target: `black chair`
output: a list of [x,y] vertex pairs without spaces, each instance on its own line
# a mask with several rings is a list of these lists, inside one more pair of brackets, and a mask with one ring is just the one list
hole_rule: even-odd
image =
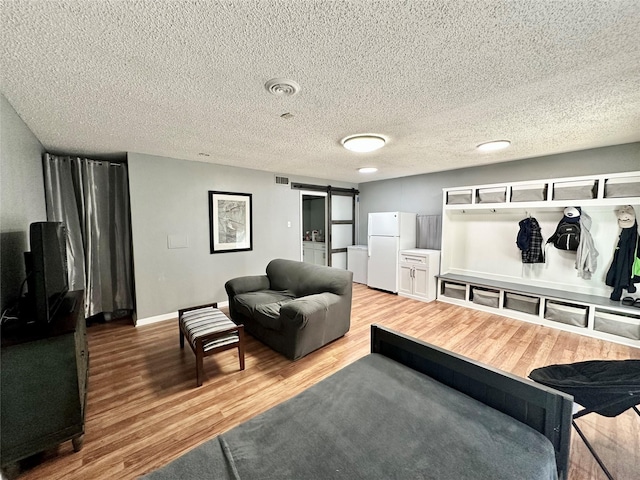
[[637,407],[640,403],[640,360],[597,360],[569,364],[553,365],[539,368],[532,371],[529,376],[534,381],[572,395],[575,402],[584,408],[576,412],[573,416],[572,424],[575,429],[608,478],[613,480],[612,476],[574,420],[590,413],[595,413],[607,417],[615,417],[629,409],[633,409],[640,417],[640,412]]

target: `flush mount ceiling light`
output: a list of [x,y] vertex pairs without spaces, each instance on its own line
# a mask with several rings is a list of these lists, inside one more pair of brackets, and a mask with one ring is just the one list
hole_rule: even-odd
[[284,97],[288,96],[292,96],[296,94],[300,91],[300,85],[292,80],[281,78],[273,78],[265,83],[265,87],[268,92],[276,96]]
[[386,142],[385,138],[379,135],[373,134],[359,134],[355,135],[349,136],[341,140],[343,146],[350,151],[362,153],[374,151],[384,146]]
[[510,146],[511,142],[507,140],[499,140],[493,141],[483,143],[476,146],[477,150],[484,152],[490,152],[499,150],[504,149]]
[[375,167],[363,167],[358,170],[361,173],[373,173],[377,172],[378,169]]

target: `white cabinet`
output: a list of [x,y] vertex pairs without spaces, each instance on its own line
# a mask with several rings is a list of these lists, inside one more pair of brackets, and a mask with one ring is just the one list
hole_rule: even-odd
[[[588,176],[449,188],[443,189],[443,228],[440,284],[438,288],[438,300],[487,311],[506,316],[638,347],[640,343],[640,317],[638,309],[610,300],[611,287],[606,286],[604,280],[617,244],[620,231],[617,224],[616,209],[622,205],[632,205],[640,214],[640,171]],[[580,206],[592,219],[591,236],[599,253],[597,269],[591,279],[579,277],[575,268],[575,252],[560,251],[552,247],[546,249],[546,264],[523,264],[520,252],[515,245],[519,221],[528,216],[536,217],[541,227],[544,242],[552,235],[567,206]],[[557,303],[568,308],[556,308]]]
[[324,243],[320,244],[316,244],[314,250],[314,263],[317,265],[326,265],[326,247]]
[[416,249],[408,249],[399,251],[399,282],[398,295],[416,299],[427,302],[435,300],[436,296],[436,277],[439,273],[440,255],[440,250]]
[[367,273],[368,253],[368,249],[366,245],[353,245],[347,247],[347,269],[353,272],[353,282],[364,284],[367,285]]
[[320,265],[327,265],[326,258],[326,244],[318,242],[303,241],[303,262],[315,264]]
[[311,245],[311,242],[303,242],[303,262],[308,263],[314,263],[314,252],[313,245]]

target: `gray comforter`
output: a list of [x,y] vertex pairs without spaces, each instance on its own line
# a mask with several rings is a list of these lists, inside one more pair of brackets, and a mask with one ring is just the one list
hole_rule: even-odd
[[387,479],[490,480],[507,479],[548,480],[557,478],[553,446],[544,436],[523,424],[426,376],[378,354],[369,354],[293,398],[205,443],[144,478],[148,480],[181,479],[279,479],[318,479]]

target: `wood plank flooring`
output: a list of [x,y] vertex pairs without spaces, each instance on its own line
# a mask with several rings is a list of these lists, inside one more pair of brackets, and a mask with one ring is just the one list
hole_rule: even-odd
[[[89,327],[90,372],[84,449],[74,454],[70,442],[23,463],[20,478],[26,480],[49,479],[132,479],[157,468],[207,440],[291,397],[348,364],[368,353],[370,324],[378,323],[523,377],[538,366],[594,359],[640,359],[640,349],[620,345],[439,302],[424,303],[373,290],[354,283],[352,326],[346,336],[296,362],[291,362],[248,336],[245,371],[238,371],[237,353],[233,350],[205,358],[205,380],[202,387],[196,388],[194,355],[189,348],[179,349],[177,319],[137,328],[122,321]],[[617,480],[638,479],[640,470],[640,420],[634,412],[628,411],[613,420],[592,414],[578,421]],[[569,480],[600,479],[605,477],[577,435],[573,434]]]

